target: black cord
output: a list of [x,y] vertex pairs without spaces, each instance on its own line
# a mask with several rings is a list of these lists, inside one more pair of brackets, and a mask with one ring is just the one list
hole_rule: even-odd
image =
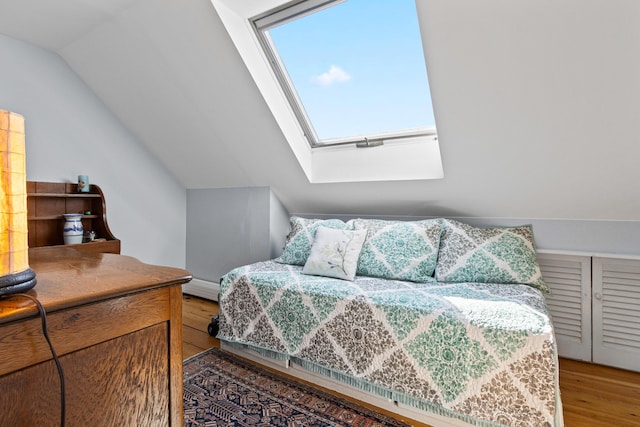
[[46,320],[46,311],[38,299],[28,294],[15,294],[11,296],[21,296],[32,300],[37,306],[42,322],[42,332],[49,346],[52,356],[57,368],[60,380],[61,400],[61,421],[60,423],[61,427],[65,426],[65,412],[66,405],[64,376],[61,364],[52,344],[48,334]]

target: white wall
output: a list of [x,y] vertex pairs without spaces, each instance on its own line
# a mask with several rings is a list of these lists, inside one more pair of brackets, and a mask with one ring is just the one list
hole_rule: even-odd
[[438,129],[445,179],[323,184],[310,185],[210,1],[138,0],[101,25],[92,26],[74,41],[58,48],[60,53],[126,125],[167,165],[186,188],[270,186],[290,212],[362,215],[396,215],[634,221],[640,221],[640,202],[636,188],[640,180],[637,118],[640,114],[640,4],[637,0],[417,0]]
[[[270,187],[289,212],[333,215],[441,216],[503,220],[554,224],[539,234],[545,246],[563,249],[586,246],[591,250],[637,252],[640,225],[638,118],[640,114],[640,1],[631,0],[417,0],[438,129],[445,179],[390,182],[309,184],[210,0],[135,0],[97,22],[75,19],[51,22],[51,29],[32,20],[32,10],[24,6],[21,13],[2,10],[0,21],[20,22],[21,32],[44,46],[51,45],[139,140],[167,166],[185,188]],[[93,5],[112,5],[108,0],[85,2],[58,0],[55,10],[94,12]],[[56,70],[45,65],[24,69],[41,77]],[[69,25],[77,29],[69,39],[57,35]],[[614,236],[619,245],[602,242],[601,235]],[[49,10],[47,0],[32,0],[40,9]],[[69,167],[63,174],[72,178],[78,172]],[[112,196],[107,191],[109,211],[113,212]],[[19,25],[3,25],[0,33]],[[557,226],[572,233],[556,233]],[[46,43],[55,37],[59,43]],[[85,128],[89,135],[94,125]]]
[[276,257],[281,253],[286,235],[289,231],[288,213],[268,187],[253,187],[249,188],[191,189],[187,191],[187,267],[194,277],[212,282],[218,282],[221,277],[232,269],[243,265]]
[[437,198],[466,216],[480,216],[596,220],[640,220],[640,198],[636,197],[640,180],[638,130],[640,111],[640,2],[633,0],[417,0],[443,160],[445,178],[435,193]]
[[289,221],[290,215],[286,208],[275,194],[271,190],[270,195],[270,223],[269,227],[270,235],[270,258],[274,258],[281,255],[284,248],[286,237],[290,231],[290,225]]
[[0,35],[0,108],[16,112],[25,117],[27,166],[27,179],[32,181],[75,182],[78,174],[88,174],[91,183],[99,185],[105,194],[109,227],[115,236],[121,240],[122,254],[133,256],[144,262],[184,268],[186,237],[186,191],[176,180],[135,137],[116,118],[102,102],[58,55],[27,43]]

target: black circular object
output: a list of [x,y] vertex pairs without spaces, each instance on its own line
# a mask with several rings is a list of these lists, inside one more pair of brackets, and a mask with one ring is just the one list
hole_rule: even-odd
[[208,326],[208,331],[209,335],[214,337],[218,334],[219,330],[219,318],[218,316],[214,316],[211,322]]
[[0,297],[28,291],[36,285],[37,281],[35,271],[29,268],[21,272],[0,277]]

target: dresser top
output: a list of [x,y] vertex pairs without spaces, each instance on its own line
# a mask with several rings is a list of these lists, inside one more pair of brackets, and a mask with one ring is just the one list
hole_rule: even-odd
[[[82,252],[74,249],[41,247],[29,249],[29,265],[36,273],[37,285],[27,293],[39,299],[47,313],[133,293],[162,287],[179,285],[189,282],[192,277],[188,271],[177,268],[145,264],[132,257],[106,253],[94,253]],[[0,324],[37,315],[37,310],[32,301],[24,297],[10,296],[0,300]]]

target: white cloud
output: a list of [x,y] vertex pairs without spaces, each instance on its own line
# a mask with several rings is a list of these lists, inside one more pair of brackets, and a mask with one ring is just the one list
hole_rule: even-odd
[[313,76],[313,81],[317,84],[324,86],[331,85],[335,83],[342,83],[347,81],[351,79],[351,75],[350,75],[338,66],[332,65],[328,71],[317,76]]

